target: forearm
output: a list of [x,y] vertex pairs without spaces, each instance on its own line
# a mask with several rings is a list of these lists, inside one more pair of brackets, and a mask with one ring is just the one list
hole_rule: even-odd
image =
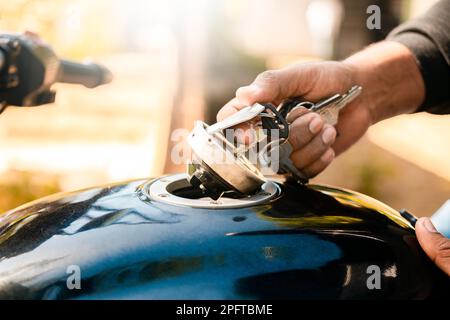
[[416,111],[423,102],[425,98],[425,86],[418,66],[414,56],[408,48],[400,43],[388,41],[384,41],[372,45],[346,59],[344,63],[350,66],[353,70],[355,83],[363,86],[362,105],[367,108],[371,116],[371,120],[372,124],[387,118],[406,113],[410,113]]
[[420,69],[425,86],[426,95],[423,103],[417,111],[424,111],[437,114],[450,114],[450,8],[450,0],[441,0],[428,10],[425,14],[418,18],[407,22],[394,29],[389,35],[388,39],[401,43],[410,49],[414,56]]

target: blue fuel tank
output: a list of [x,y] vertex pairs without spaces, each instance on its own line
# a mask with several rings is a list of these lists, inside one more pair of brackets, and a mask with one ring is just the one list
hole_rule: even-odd
[[184,175],[172,175],[149,180],[137,180],[51,196],[25,205],[0,216],[0,298],[9,299],[422,299],[442,296],[448,288],[442,286],[449,281],[425,256],[416,240],[413,225],[397,211],[370,197],[348,190],[318,185],[303,185],[292,182],[271,182],[272,186],[255,196],[244,199],[230,197],[217,200],[206,199],[188,185]]

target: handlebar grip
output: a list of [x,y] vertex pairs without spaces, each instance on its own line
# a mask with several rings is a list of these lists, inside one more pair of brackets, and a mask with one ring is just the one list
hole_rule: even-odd
[[71,61],[65,60],[60,60],[60,67],[57,82],[77,84],[81,84],[88,88],[93,88],[103,84],[110,83],[113,77],[112,74],[108,69],[103,66],[93,63],[76,63]]

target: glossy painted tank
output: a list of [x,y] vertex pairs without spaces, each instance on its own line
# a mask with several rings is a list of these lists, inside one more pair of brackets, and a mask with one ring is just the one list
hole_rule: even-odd
[[[266,203],[237,209],[198,209],[149,200],[141,193],[147,181],[139,180],[52,196],[23,206],[0,216],[0,298],[39,299],[289,299],[363,299],[422,298],[439,297],[443,288],[438,288],[442,274],[425,257],[416,240],[413,227],[395,210],[369,197],[346,190],[316,185],[304,186],[287,182],[279,184],[282,192]],[[67,283],[72,283],[79,270],[81,289],[69,289]],[[374,277],[379,276],[379,284]]]

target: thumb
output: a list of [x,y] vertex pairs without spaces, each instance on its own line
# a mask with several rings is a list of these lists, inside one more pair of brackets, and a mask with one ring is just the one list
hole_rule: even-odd
[[297,64],[278,70],[271,70],[265,71],[258,75],[251,85],[239,88],[236,92],[236,98],[241,102],[247,105],[250,105],[256,102],[271,102],[277,104],[286,98],[296,96],[302,95],[312,88],[313,79],[317,78],[320,68],[309,64]]
[[450,240],[438,232],[434,226],[429,218],[420,218],[417,222],[415,227],[418,240],[422,248],[431,260],[441,269],[448,275],[450,276]]

